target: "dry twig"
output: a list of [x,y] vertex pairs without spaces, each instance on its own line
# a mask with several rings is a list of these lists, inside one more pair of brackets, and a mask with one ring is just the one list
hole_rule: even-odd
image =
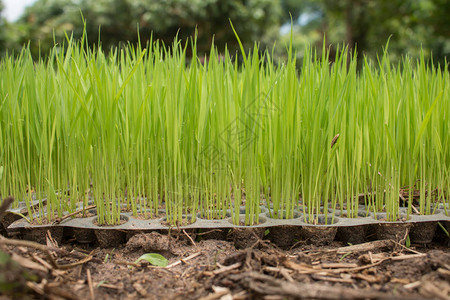
[[249,289],[264,295],[277,295],[296,298],[297,299],[362,299],[383,299],[386,294],[375,291],[369,290],[358,290],[337,286],[327,286],[319,284],[292,283],[284,280],[276,279],[270,276],[255,272],[247,272],[238,275],[247,284]]
[[188,237],[192,244],[193,245],[196,247],[197,247],[196,243],[194,241],[187,232],[183,229],[182,228],[183,233]]
[[191,255],[186,258],[182,259],[180,259],[180,260],[169,265],[163,268],[168,269],[178,265],[182,263],[184,263],[188,260],[192,259],[202,254],[200,253],[202,252],[198,252],[196,253]]
[[218,269],[213,271],[212,273],[215,275],[221,274],[238,268],[241,267],[242,263],[239,262],[228,266],[224,266],[218,263],[217,264],[220,268]]
[[92,282],[90,270],[88,269],[86,270],[87,276],[87,282],[89,287],[89,291],[91,300],[95,300],[94,290]]
[[79,210],[78,210],[74,212],[64,216],[60,218],[58,218],[51,224],[54,225],[61,223],[64,220],[68,218],[90,209],[92,209],[96,207],[96,205],[91,205]]
[[336,251],[337,254],[354,253],[356,253],[368,251],[372,251],[378,249],[386,248],[391,247],[393,246],[393,242],[390,240],[378,240],[370,242],[349,246],[343,247],[338,248],[334,250],[328,250],[331,251]]
[[214,292],[205,297],[199,298],[199,300],[211,300],[220,299],[224,296],[230,294],[230,290],[228,288],[220,287],[213,286],[212,289],[213,287]]
[[79,265],[81,265],[92,260],[93,257],[92,256],[88,256],[84,258],[77,262],[68,264],[60,265],[59,265],[58,269],[65,270],[73,268]]
[[71,253],[58,248],[53,247],[49,247],[35,242],[23,240],[16,240],[5,238],[0,236],[0,244],[4,244],[6,245],[33,248],[42,251],[46,256],[50,263],[53,268],[63,270],[68,269],[87,262],[94,258],[91,256],[85,256],[79,261],[71,264],[61,265],[57,264],[50,252],[53,251],[61,253],[70,255]]
[[44,253],[51,264],[53,268],[58,268],[58,265],[51,255],[49,247],[40,244],[35,242],[23,240],[14,240],[6,238],[0,236],[0,244],[4,244],[14,246],[21,246],[34,248],[44,252]]

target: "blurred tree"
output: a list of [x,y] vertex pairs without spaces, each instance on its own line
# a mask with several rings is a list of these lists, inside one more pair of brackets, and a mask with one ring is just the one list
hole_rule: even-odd
[[311,15],[318,14],[316,13],[321,13],[321,9],[320,2],[316,0],[305,0],[301,1],[295,0],[281,0],[282,12],[282,17],[284,22],[290,22],[291,15],[294,25],[305,25],[303,19],[302,21],[302,16]]
[[213,37],[216,45],[223,49],[226,43],[232,50],[237,48],[236,39],[228,22],[231,20],[241,39],[248,48],[255,41],[262,41],[267,33],[274,28],[278,31],[281,12],[279,2],[268,0],[252,0],[248,1],[238,0],[171,0],[163,2],[153,2],[150,7],[147,0],[131,1],[133,7],[132,11],[137,13],[137,18],[142,29],[141,33],[149,34],[152,29],[157,37],[169,43],[178,31],[181,38],[193,35],[197,25],[198,33],[198,47],[200,51],[208,51]]
[[394,61],[407,53],[412,56],[419,56],[422,46],[427,56],[433,52],[434,59],[443,62],[450,52],[450,1],[446,0],[302,0],[167,0],[163,1],[139,0],[37,0],[15,24],[9,24],[0,18],[0,48],[17,49],[30,40],[30,48],[36,57],[40,52],[45,53],[53,46],[54,39],[58,42],[63,42],[65,32],[73,32],[75,37],[81,37],[83,26],[81,12],[87,22],[86,27],[90,43],[95,45],[99,39],[99,27],[101,27],[101,42],[104,49],[126,42],[137,43],[137,26],[143,43],[152,36],[170,44],[176,35],[184,40],[198,31],[198,49],[201,54],[209,50],[214,35],[215,44],[221,49],[226,45],[233,51],[238,48],[235,37],[229,24],[231,19],[247,49],[255,41],[261,42],[261,48],[272,45],[276,39],[283,45],[276,48],[276,55],[282,56],[286,53],[283,44],[289,42],[289,34],[280,37],[280,26],[284,23],[281,32],[289,31],[290,13],[292,16],[294,28],[293,42],[298,50],[298,57],[302,58],[302,51],[307,44],[314,44],[320,50],[325,35],[327,46],[345,42],[352,49],[357,48],[361,58],[363,53],[373,58],[380,52],[390,36],[389,50]]
[[65,32],[70,35],[72,31],[76,37],[80,37],[83,27],[79,5],[71,0],[38,0],[33,5],[26,8],[24,13],[15,24],[15,44],[18,44],[19,46],[29,44],[30,49],[34,57],[47,53],[49,49],[53,47],[55,42],[60,43],[64,42]]
[[359,53],[363,53],[374,56],[386,43],[389,37],[391,41],[389,49],[391,53],[396,54],[404,53],[409,48],[413,55],[419,54],[415,51],[420,50],[420,41],[425,42],[425,36],[422,28],[419,28],[419,23],[414,20],[414,13],[418,11],[414,6],[416,1],[410,0],[406,1],[402,0],[347,0],[336,2],[329,0],[321,0],[325,11],[325,15],[330,19],[345,26],[345,36],[337,37],[353,48],[357,47]]
[[18,22],[27,26],[27,34],[21,42],[25,43],[30,38],[32,52],[36,55],[39,51],[39,44],[42,52],[47,51],[49,46],[53,46],[53,36],[60,42],[64,37],[64,31],[73,32],[76,37],[80,37],[83,27],[81,13],[86,20],[86,28],[90,43],[96,43],[99,39],[99,26],[102,46],[106,50],[112,46],[127,42],[136,43],[138,25],[141,39],[143,43],[150,38],[152,31],[154,37],[162,40],[166,43],[171,43],[177,34],[179,38],[184,39],[194,35],[196,27],[198,31],[198,48],[200,52],[209,50],[213,36],[216,45],[222,50],[226,43],[229,48],[237,49],[236,40],[229,24],[229,18],[237,30],[242,41],[249,47],[255,41],[268,41],[272,42],[273,38],[265,38],[270,33],[273,37],[278,35],[279,22],[281,14],[281,7],[279,1],[263,0],[174,0],[160,1],[138,0],[39,0],[30,7],[26,11]]
[[[432,50],[435,59],[443,63],[445,56],[450,55],[450,17],[450,1],[446,0],[343,0],[339,1],[329,0],[308,0],[302,1],[284,0],[284,7],[293,10],[292,15],[299,20],[297,33],[313,37],[317,47],[321,47],[324,35],[328,44],[346,43],[352,49],[357,48],[361,59],[363,53],[374,58],[390,38],[389,49],[393,60],[398,60],[406,53],[414,57],[418,57],[422,48],[426,55],[430,55]],[[311,32],[319,32],[322,36],[312,35]]]
[[421,18],[427,26],[431,27],[431,31],[429,36],[428,43],[429,48],[432,49],[433,57],[437,58],[441,62],[443,62],[445,57],[450,58],[450,1],[446,0],[431,0],[418,3],[423,6],[421,10],[428,12]]
[[5,37],[6,39],[5,32],[5,23],[3,15],[3,11],[4,7],[2,1],[0,0],[0,51],[5,48],[6,44],[6,42]]

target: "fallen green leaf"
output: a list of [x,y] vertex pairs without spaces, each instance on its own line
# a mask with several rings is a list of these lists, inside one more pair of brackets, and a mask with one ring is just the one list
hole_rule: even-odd
[[166,258],[159,254],[153,253],[147,253],[138,258],[135,262],[136,263],[140,262],[141,260],[145,260],[151,264],[155,266],[157,266],[164,267],[168,265],[168,261]]
[[108,283],[107,282],[106,280],[103,280],[99,282],[96,286],[97,288],[101,287],[104,283]]

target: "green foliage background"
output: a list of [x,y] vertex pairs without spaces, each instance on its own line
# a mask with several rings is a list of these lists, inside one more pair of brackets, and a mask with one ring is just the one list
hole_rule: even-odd
[[[255,40],[261,43],[261,49],[267,47],[271,48],[276,41],[279,45],[274,53],[281,58],[285,52],[284,45],[289,39],[289,25],[291,14],[293,19],[293,41],[300,59],[305,45],[314,44],[319,51],[326,36],[326,46],[346,43],[351,48],[370,57],[375,58],[390,37],[389,50],[394,61],[407,54],[417,58],[422,47],[428,58],[432,55],[435,61],[444,62],[450,51],[450,0],[340,0],[277,0],[174,0],[160,1],[138,0],[37,0],[32,6],[27,8],[22,17],[14,23],[8,23],[0,16],[0,51],[19,51],[23,45],[29,44],[34,57],[47,53],[55,40],[60,43],[64,41],[65,32],[72,33],[77,37],[81,36],[83,25],[81,12],[86,20],[89,42],[97,45],[100,31],[102,48],[106,50],[121,43],[138,43],[137,27],[142,41],[148,40],[152,36],[169,44],[177,34],[182,40],[194,35],[198,30],[198,52],[208,53],[213,38],[220,51],[226,46],[233,51],[239,49],[229,23],[230,18],[246,47],[250,47]],[[0,11],[4,8],[0,3]]]

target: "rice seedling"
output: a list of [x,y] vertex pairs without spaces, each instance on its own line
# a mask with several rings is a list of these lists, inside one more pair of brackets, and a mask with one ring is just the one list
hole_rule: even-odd
[[[213,43],[208,58],[201,62],[197,55],[195,38],[185,42],[175,39],[171,46],[150,39],[143,50],[142,45],[129,45],[106,52],[100,47],[88,48],[85,35],[79,42],[68,36],[65,45],[56,45],[48,58],[33,61],[27,47],[16,55],[7,55],[0,61],[0,198],[10,194],[26,202],[32,220],[46,222],[94,203],[97,207],[97,221],[101,226],[121,223],[120,213],[125,210],[151,218],[158,216],[158,209],[165,208],[167,224],[181,225],[194,222],[198,212],[202,218],[225,218],[230,211],[233,224],[253,225],[258,223],[262,205],[266,205],[270,216],[276,218],[293,218],[298,211],[308,223],[318,223],[320,214],[333,221],[336,210],[346,211],[348,217],[358,217],[361,204],[365,205],[364,214],[386,212],[388,221],[399,220],[401,203],[406,203],[407,213],[433,214],[441,203],[448,215],[450,200],[450,123],[448,119],[450,90],[448,68],[427,63],[423,57],[416,61],[406,57],[397,65],[391,64],[386,50],[376,62],[363,59],[363,66],[357,66],[356,53],[340,46],[332,62],[327,47],[319,54],[312,48],[307,48],[302,62],[295,61],[292,46],[288,45],[288,61],[275,62],[270,52],[261,50],[257,44],[249,52],[242,48],[240,53],[218,52]],[[32,206],[32,199],[38,199],[39,206]],[[193,57],[185,56],[189,46]]]

